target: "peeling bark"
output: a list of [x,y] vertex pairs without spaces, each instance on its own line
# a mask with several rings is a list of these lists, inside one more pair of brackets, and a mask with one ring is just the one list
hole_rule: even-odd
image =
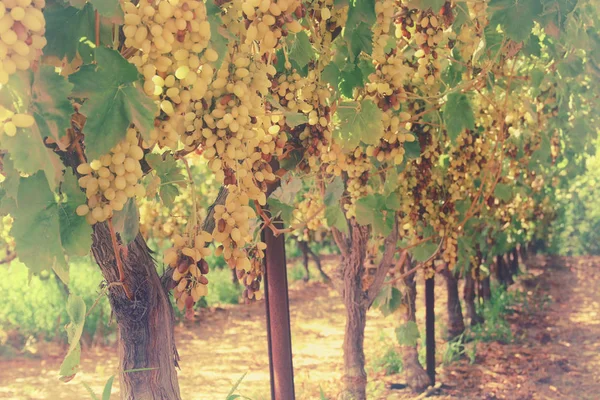
[[471,327],[477,325],[483,322],[483,318],[477,314],[475,303],[476,293],[475,294],[476,283],[472,276],[470,272],[468,272],[465,277],[464,295],[464,299],[466,308],[466,312],[468,317],[470,320]]
[[[126,246],[120,246],[119,251],[125,273],[125,283],[133,295],[133,299],[128,299],[122,286],[115,285],[110,288],[109,298],[118,326],[118,350],[120,361],[119,376],[122,399],[146,400],[181,399],[176,370],[178,359],[174,338],[173,313],[166,289],[162,285],[149,249],[139,233],[133,242]],[[97,223],[94,227],[92,251],[106,281],[110,283],[118,282],[119,276],[109,230],[106,224]],[[151,370],[127,373],[123,371],[148,367]]]
[[447,302],[448,326],[447,339],[450,341],[463,334],[465,328],[459,294],[458,283],[458,276],[450,271],[446,268],[443,268],[440,273],[444,278],[446,282],[447,292]]
[[[418,393],[424,391],[431,383],[430,377],[419,362],[417,346],[416,344],[413,346],[401,346],[403,362],[403,366],[408,386],[414,391]],[[404,322],[416,322],[416,294],[417,294],[415,277],[416,272],[403,278],[404,287],[403,300],[405,305]],[[401,273],[411,268],[411,258],[407,256],[404,265],[400,272]]]

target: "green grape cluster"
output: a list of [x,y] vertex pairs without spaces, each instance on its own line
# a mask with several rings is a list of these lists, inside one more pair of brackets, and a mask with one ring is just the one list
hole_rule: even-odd
[[79,184],[86,192],[87,202],[77,207],[76,212],[79,216],[85,216],[88,223],[92,225],[98,222],[103,222],[112,217],[114,211],[121,211],[129,198],[136,197],[142,199],[145,195],[145,187],[138,182],[144,174],[140,162],[145,155],[140,143],[137,132],[133,127],[127,131],[126,139],[117,144],[109,153],[87,163],[80,164],[77,168],[77,172],[82,176],[79,180]]
[[14,113],[0,105],[0,135],[4,134],[11,137],[15,136],[18,128],[28,128],[32,127],[35,123],[34,117],[28,114],[20,113]]
[[18,71],[27,71],[40,58],[43,48],[46,44],[45,31],[45,18],[41,10],[45,7],[45,0],[1,0],[0,5],[0,85],[4,85],[9,81],[9,77]]

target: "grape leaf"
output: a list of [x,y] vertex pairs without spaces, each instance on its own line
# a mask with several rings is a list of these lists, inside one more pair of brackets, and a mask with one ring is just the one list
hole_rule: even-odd
[[543,11],[540,0],[490,0],[489,7],[496,10],[492,16],[490,23],[491,26],[495,26],[500,25],[508,37],[516,42],[522,42],[529,36],[534,25],[534,21]]
[[328,226],[333,227],[346,234],[348,234],[348,227],[346,218],[340,206],[338,205],[336,206],[329,206],[325,208],[325,218]]
[[61,143],[59,139],[65,135],[70,126],[71,116],[73,113],[73,107],[68,98],[73,87],[64,77],[56,73],[53,66],[42,65],[40,69],[35,73],[32,89],[32,102],[29,108],[33,113],[36,122],[43,137],[51,137],[60,147]]
[[[57,155],[46,147],[43,142],[43,137],[52,133],[47,131],[43,133],[38,125],[34,124],[30,129],[18,128],[16,136],[10,137],[4,134],[0,138],[0,147],[8,152],[14,163],[15,169],[27,175],[31,175],[42,169],[45,173],[51,190],[55,191],[62,174],[62,165]],[[44,96],[34,95],[40,102],[32,101],[32,83],[33,75],[30,70],[11,75],[8,83],[0,88],[0,105],[17,113],[39,113],[49,109],[52,102],[47,100]],[[40,83],[35,90],[40,91],[39,87],[44,85]],[[34,114],[35,120],[39,118],[39,114]],[[44,120],[41,124],[47,124]]]
[[364,84],[363,75],[362,71],[358,65],[349,63],[350,68],[346,68],[340,71],[338,82],[338,86],[340,91],[342,95],[348,98],[353,98],[353,89],[356,87],[362,87]]
[[410,253],[416,262],[423,262],[430,258],[434,254],[438,247],[438,244],[431,241],[427,241],[411,249]]
[[352,29],[352,33],[348,39],[351,53],[355,58],[363,51],[367,54],[371,54],[373,49],[373,35],[371,27],[362,21],[355,29]]
[[288,54],[289,60],[297,63],[300,68],[304,68],[310,61],[316,59],[316,54],[306,32],[302,31],[296,34],[289,34],[286,40],[289,49]]
[[67,269],[60,237],[61,235],[58,207],[54,194],[50,189],[47,181],[42,172],[38,172],[32,176],[20,179],[16,206],[10,212],[14,219],[13,227],[11,233],[15,240],[16,251],[20,259],[33,273],[38,273],[55,265],[59,268]]
[[124,206],[123,210],[115,211],[113,217],[113,224],[115,231],[119,233],[122,241],[126,245],[133,241],[136,237],[139,231],[139,212],[134,199],[129,199]]
[[267,201],[269,208],[273,216],[279,216],[284,223],[284,225],[288,226],[292,224],[293,220],[293,215],[294,207],[281,201],[278,199],[269,197]]
[[366,25],[367,27],[371,27],[376,21],[375,4],[375,0],[355,0],[350,2],[344,32],[344,36],[346,39],[351,38],[354,33],[355,29],[357,29],[361,23]]
[[344,183],[340,177],[335,177],[333,181],[328,184],[325,193],[324,200],[324,204],[329,207],[330,206],[334,206],[339,208],[340,204],[340,200],[344,191]]
[[75,58],[80,42],[87,40],[94,42],[95,33],[94,30],[94,11],[91,5],[87,4],[81,9],[74,7],[64,7],[57,2],[49,3],[44,10],[44,14],[46,22],[46,29],[45,36],[48,42],[44,48],[44,56],[55,56],[62,60],[65,56],[69,62]]
[[402,304],[402,293],[396,288],[388,284],[384,284],[384,285],[374,300],[373,305],[380,310],[385,317],[389,316],[399,309]]
[[321,74],[322,81],[329,83],[334,89],[338,88],[340,77],[340,71],[336,64],[330,62],[323,70]]
[[59,204],[60,235],[63,248],[67,256],[84,256],[89,253],[92,245],[92,228],[86,221],[85,217],[78,216],[75,211],[78,206],[86,203],[86,197],[80,188],[75,175],[70,171],[66,171],[61,189],[63,196],[64,194],[63,202]]
[[139,77],[136,67],[121,56],[118,52],[111,49],[101,47],[96,49],[96,64],[83,65],[80,70],[68,78],[74,85],[72,96],[87,99],[79,111],[86,116],[87,120],[84,127],[86,152],[90,159],[97,159],[102,155],[107,153],[121,140],[125,137],[126,131],[130,124],[134,124],[146,140],[150,140],[150,134],[153,128],[154,117],[157,107],[154,102],[143,93],[138,83]]
[[398,327],[395,331],[398,342],[401,346],[415,346],[417,343],[420,336],[418,327],[416,323],[412,321],[409,321]]
[[371,225],[373,229],[374,234],[378,235],[387,236],[392,232],[395,214],[394,211],[388,208],[386,202],[387,198],[379,194],[372,194],[360,199],[356,202],[356,221],[362,225]]
[[500,200],[508,202],[512,197],[512,187],[506,184],[498,183],[494,189],[494,196]]
[[219,69],[225,56],[228,52],[228,44],[232,37],[223,26],[221,15],[222,10],[219,6],[215,4],[214,0],[206,0],[207,19],[210,24],[211,37],[209,47],[215,50],[219,56],[217,60],[214,64],[215,69]]
[[337,122],[337,126],[334,132],[334,136],[339,139],[344,148],[351,149],[359,145],[361,141],[366,144],[376,144],[380,138],[383,132],[383,127],[381,111],[371,100],[364,100],[359,103],[355,102],[343,102],[339,105],[334,118]]
[[457,93],[453,93],[448,95],[447,101],[444,107],[444,118],[446,125],[448,135],[453,142],[454,142],[461,132],[465,129],[475,129],[475,123],[473,111],[470,103],[466,95]]
[[159,196],[165,206],[169,207],[172,206],[174,200],[179,194],[179,190],[178,186],[182,187],[186,185],[186,179],[176,161],[171,153],[166,152],[162,155],[158,154],[149,154],[146,156],[146,160],[153,169],[161,181],[159,192]]
[[19,184],[20,184],[20,175],[14,167],[13,162],[10,158],[4,157],[2,160],[2,172],[4,175],[4,181],[1,182],[1,186],[4,191],[4,195],[13,199],[16,201],[17,200]]
[[294,128],[300,125],[304,124],[308,122],[308,116],[302,113],[286,112],[284,112],[285,120],[286,124],[291,128]]
[[69,345],[69,348],[66,356],[61,365],[59,373],[63,381],[70,381],[76,373],[79,365],[81,352],[80,341],[85,321],[86,307],[85,303],[81,297],[70,294],[67,303],[67,312],[70,318],[70,322],[66,327]]
[[102,17],[113,18],[117,17],[119,18],[123,17],[123,12],[119,3],[119,0],[90,0],[90,2]]

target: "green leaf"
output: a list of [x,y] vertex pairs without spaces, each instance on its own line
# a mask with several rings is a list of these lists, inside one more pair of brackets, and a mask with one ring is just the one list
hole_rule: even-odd
[[402,304],[402,293],[397,288],[392,286],[393,285],[385,284],[381,290],[378,294],[374,301],[373,305],[378,308],[379,308],[383,315],[386,317],[392,314],[399,309]]
[[127,245],[135,239],[139,231],[139,212],[134,199],[129,199],[121,211],[115,211],[113,215],[113,224],[115,231],[119,234],[125,245]]
[[328,207],[340,207],[340,201],[344,191],[344,183],[340,177],[336,177],[327,185],[324,198],[324,204]]
[[223,61],[228,52],[228,45],[232,37],[223,26],[223,22],[221,16],[222,11],[220,7],[215,4],[214,0],[206,0],[207,15],[207,19],[210,24],[211,38],[209,47],[216,51],[219,56],[218,59],[214,63],[214,67],[217,71],[221,66]]
[[334,117],[337,123],[334,135],[341,143],[344,148],[348,149],[352,149],[359,145],[361,141],[366,144],[376,144],[383,133],[383,127],[381,111],[373,101],[369,100],[364,100],[359,103],[355,102],[343,102],[339,105]]
[[292,177],[290,178],[286,178],[281,180],[281,184],[277,189],[273,191],[269,198],[278,200],[282,203],[290,206],[294,206],[297,193],[302,189],[302,180],[297,177]]
[[284,112],[285,120],[286,124],[291,128],[294,128],[298,126],[303,124],[308,123],[308,116],[302,113],[286,112]]
[[356,201],[356,221],[362,225],[371,225],[373,229],[373,234],[378,235],[387,236],[392,232],[395,214],[393,210],[388,209],[386,205],[386,197],[379,194],[372,194],[374,195],[369,195]]
[[376,21],[375,4],[375,0],[355,0],[349,2],[349,7],[344,32],[344,37],[347,39],[352,37],[355,31],[361,23],[370,28]]
[[343,211],[339,205],[335,206],[329,206],[325,208],[325,218],[328,226],[337,229],[343,233],[348,234],[348,227],[346,218]]
[[[6,150],[14,163],[14,168],[20,172],[28,175],[32,175],[41,170],[45,173],[49,186],[52,191],[56,189],[62,175],[63,166],[56,154],[45,146],[43,141],[44,135],[37,123],[30,128],[24,129],[18,128],[16,136],[11,137],[4,135],[0,136],[0,148]],[[33,75],[30,70],[11,75],[8,83],[0,87],[0,104],[13,112],[34,114],[36,121],[40,118],[38,114],[50,108],[51,101],[46,94],[40,94],[40,86],[44,86],[43,82],[36,86],[35,95],[32,81]],[[49,121],[40,121],[47,127],[53,125],[52,116]],[[45,134],[52,134],[46,130]]]
[[418,327],[416,323],[412,321],[409,321],[398,327],[395,331],[398,342],[401,346],[415,346],[417,343],[420,336]]
[[54,194],[50,189],[43,173],[39,172],[29,177],[20,179],[16,207],[9,212],[14,218],[11,234],[15,241],[16,251],[20,260],[34,273],[39,273],[56,265],[66,270],[65,258],[60,238],[60,225],[58,207]]
[[52,137],[58,144],[60,138],[64,136],[70,127],[71,116],[74,111],[71,103],[68,98],[73,87],[65,78],[55,72],[54,67],[42,65],[39,70],[35,73],[33,85],[30,109],[33,113],[36,123],[39,128],[42,137]]
[[540,0],[490,0],[489,5],[490,9],[496,9],[489,24],[493,26],[500,25],[508,37],[516,42],[522,42],[529,36],[534,25],[534,21],[543,11]]
[[416,140],[412,142],[404,142],[405,155],[405,159],[415,159],[421,156],[421,150],[420,143]]
[[145,159],[155,172],[162,182],[159,189],[159,196],[166,207],[172,207],[174,200],[180,193],[179,187],[185,187],[187,184],[187,180],[177,162],[171,152],[166,152],[161,155],[155,153],[146,155]]
[[469,100],[465,94],[452,93],[448,95],[447,101],[444,107],[443,113],[448,135],[453,142],[454,142],[461,132],[465,129],[475,129],[475,124],[474,115]]
[[60,188],[64,196],[64,200],[59,206],[60,235],[63,248],[67,256],[84,256],[89,253],[92,245],[92,227],[87,223],[86,218],[76,215],[76,209],[79,205],[86,204],[87,198],[80,188],[77,179],[70,170],[65,172],[64,181]]
[[92,398],[94,400],[98,400],[98,398],[92,389],[86,382],[82,382],[83,386],[84,386],[88,393]]
[[4,189],[4,195],[15,200],[17,200],[19,184],[20,184],[20,175],[14,167],[12,160],[5,156],[2,160],[2,172],[5,178],[1,184],[1,188]]
[[46,29],[45,36],[48,42],[44,48],[44,56],[55,56],[62,60],[65,56],[69,62],[75,58],[80,42],[87,40],[93,43],[95,38],[94,25],[94,11],[91,5],[87,4],[81,9],[73,7],[64,7],[57,2],[54,2],[47,5],[43,12],[46,20]]
[[226,397],[228,399],[231,397],[238,388],[241,383],[245,377],[246,377],[247,373],[244,373],[235,383],[233,387],[230,390]]
[[321,76],[322,80],[330,84],[334,89],[338,88],[340,77],[340,71],[336,64],[330,62],[323,70]]
[[351,52],[354,57],[357,57],[361,52],[365,52],[367,54],[371,54],[373,49],[373,35],[371,27],[365,23],[361,22],[356,28],[352,29],[352,33],[348,40]]
[[111,376],[106,383],[104,388],[102,396],[102,400],[110,400],[113,382],[114,380],[114,376]]
[[119,3],[119,0],[90,0],[90,2],[102,17],[113,18],[117,17],[120,18],[123,16],[123,12]]
[[498,183],[495,188],[494,191],[494,196],[499,199],[507,202],[511,200],[512,196],[512,187],[506,184]]
[[86,307],[85,303],[81,297],[71,294],[70,293],[67,303],[67,312],[70,318],[70,322],[66,327],[69,345],[69,349],[65,358],[61,365],[59,374],[60,374],[62,380],[68,381],[76,374],[79,365],[81,352],[80,341],[85,321]]
[[465,23],[470,20],[469,11],[468,6],[466,2],[458,1],[454,8],[455,14],[455,18],[453,24],[453,28],[457,33],[460,27]]
[[444,73],[442,77],[443,81],[450,87],[454,87],[462,81],[462,76],[465,69],[461,64],[457,62],[452,62],[449,66]]
[[430,258],[434,254],[438,247],[438,244],[431,241],[427,241],[411,249],[410,252],[414,260],[418,262],[423,262]]
[[363,75],[362,71],[358,65],[354,64],[349,64],[351,68],[342,70],[339,75],[339,89],[342,95],[348,98],[353,98],[353,89],[357,87],[362,87],[364,84]]
[[283,202],[275,198],[270,197],[267,201],[271,215],[275,216],[279,215],[285,226],[291,225],[294,221],[293,215],[294,207]]
[[316,60],[316,55],[314,49],[306,32],[302,31],[296,34],[289,34],[286,40],[289,49],[288,56],[291,62],[296,62],[299,67],[303,68],[312,60]]
[[447,0],[420,0],[421,6],[420,8],[423,10],[427,10],[427,9],[431,8],[434,13],[436,13],[439,11],[446,1]]
[[85,135],[86,153],[90,159],[97,159],[102,155],[108,153],[119,141],[123,139],[130,124],[134,124],[146,140],[150,140],[150,133],[154,128],[153,122],[157,107],[153,101],[145,95],[138,84],[139,76],[136,67],[125,59],[116,51],[101,47],[96,50],[96,64],[83,65],[79,71],[69,77],[74,86],[72,96],[87,99],[80,110],[87,118],[84,129]]

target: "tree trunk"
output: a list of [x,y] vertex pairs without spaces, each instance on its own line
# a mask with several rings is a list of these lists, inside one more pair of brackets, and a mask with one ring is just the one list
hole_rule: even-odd
[[448,326],[447,339],[450,341],[461,335],[465,329],[464,320],[461,308],[458,285],[458,276],[453,273],[446,268],[443,268],[440,273],[444,278],[446,282],[447,292],[447,302]]
[[490,300],[491,299],[491,295],[490,276],[488,275],[480,281],[480,288],[479,292],[482,300],[485,302]]
[[471,271],[467,272],[465,277],[464,296],[464,300],[465,302],[467,315],[470,320],[471,327],[477,325],[483,322],[483,320],[477,313],[475,303],[476,294],[475,291],[476,283],[472,276]]
[[[128,298],[122,285],[115,285],[110,288],[109,298],[118,326],[118,350],[120,361],[120,387],[122,399],[142,400],[151,399],[181,399],[176,370],[178,359],[174,338],[173,312],[166,289],[162,285],[149,250],[142,236],[139,234],[127,247],[118,245],[125,275],[125,283],[133,299]],[[92,251],[105,279],[109,284],[119,282],[119,275],[109,229],[106,223],[99,223],[94,226]],[[126,372],[127,370],[147,368],[150,370],[134,372]]]
[[307,246],[309,255],[311,256],[314,261],[321,276],[325,283],[330,283],[331,280],[329,276],[323,271],[321,262],[319,256],[309,247],[311,246]]
[[335,228],[331,230],[335,240],[342,253],[342,261],[337,272],[339,280],[336,284],[337,288],[341,295],[346,309],[346,323],[343,349],[344,353],[344,389],[338,398],[344,400],[366,400],[366,391],[367,377],[365,369],[364,340],[364,332],[366,324],[366,314],[382,286],[386,275],[392,263],[396,248],[398,234],[397,225],[385,240],[385,250],[382,258],[377,268],[369,287],[363,287],[363,279],[365,272],[365,261],[370,230],[368,226],[359,225],[354,218],[348,221],[349,235],[345,235]]
[[[408,386],[415,392],[423,392],[431,383],[430,377],[419,362],[417,346],[416,344],[413,346],[401,346],[403,359],[403,366]],[[403,277],[404,289],[403,301],[405,305],[406,312],[404,314],[404,323],[412,322],[416,322],[416,296],[417,294],[415,276],[416,272],[404,278]],[[401,273],[411,268],[411,258],[408,256],[401,271]]]
[[308,243],[302,240],[298,239],[297,241],[299,249],[301,250],[303,258],[303,264],[305,271],[305,277],[303,278],[304,282],[308,282],[310,278],[309,271],[309,258],[308,260],[309,252]]
[[510,270],[511,276],[516,276],[519,272],[519,259],[518,252],[516,248],[514,248],[510,253]]
[[362,279],[365,271],[364,264],[369,234],[368,228],[360,226],[353,221],[350,228],[350,236],[351,244],[342,256],[341,285],[341,293],[346,310],[346,322],[343,348],[344,352],[344,391],[341,398],[345,400],[365,400],[367,377],[365,370],[364,339],[364,332],[366,324],[366,313],[368,306],[366,295],[362,288]]

